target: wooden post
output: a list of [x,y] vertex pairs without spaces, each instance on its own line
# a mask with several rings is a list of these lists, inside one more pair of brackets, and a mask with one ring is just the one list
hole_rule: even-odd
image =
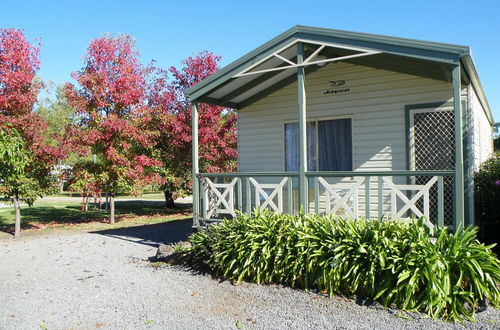
[[192,190],[193,222],[193,227],[199,227],[199,182],[197,176],[199,172],[199,166],[198,155],[199,151],[198,140],[198,113],[197,104],[194,100],[192,103]]
[[[297,69],[298,102],[299,126],[299,202],[299,208],[303,208],[304,212],[308,213],[307,197],[308,197],[306,172],[307,170],[307,130],[306,102],[305,81],[305,71],[303,66],[299,66]],[[299,42],[297,44],[297,64],[303,64],[304,48],[303,43]]]
[[460,91],[461,87],[460,68],[460,62],[452,67],[452,79],[453,101],[454,109],[455,131],[455,175],[454,180],[455,214],[455,229],[464,225],[464,172],[463,149],[463,129]]

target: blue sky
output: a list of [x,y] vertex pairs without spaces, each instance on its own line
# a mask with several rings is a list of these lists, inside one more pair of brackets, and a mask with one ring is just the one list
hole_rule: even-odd
[[132,34],[135,38],[144,63],[154,59],[164,68],[179,64],[188,55],[201,50],[209,50],[222,56],[222,66],[227,64],[294,25],[299,24],[459,44],[471,46],[476,65],[495,119],[500,121],[500,1],[464,1],[460,0],[440,1],[355,1],[351,0],[275,1],[166,1],[147,0],[95,1],[30,1],[0,0],[0,27],[23,28],[29,39],[42,38],[42,43],[40,75],[46,80],[51,80],[58,83],[70,80],[70,74],[82,66],[81,58],[90,40],[107,32]]

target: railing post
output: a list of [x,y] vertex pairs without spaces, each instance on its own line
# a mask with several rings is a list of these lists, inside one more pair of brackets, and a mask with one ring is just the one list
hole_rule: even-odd
[[199,148],[198,143],[198,113],[197,104],[194,100],[192,103],[192,190],[193,194],[192,196],[193,218],[193,226],[198,228],[199,224],[199,184],[197,176],[199,172],[198,151]]
[[378,215],[379,219],[381,219],[383,215],[383,178],[384,177],[380,176],[378,178]]
[[318,176],[315,176],[314,179],[314,189],[315,209],[315,213],[319,215],[320,203],[319,199],[320,197],[319,180]]
[[293,214],[293,184],[292,177],[288,177],[287,182],[287,187],[288,205],[288,210],[289,214]]
[[206,185],[206,180],[210,180],[207,178],[203,178],[201,187],[199,195],[200,195],[201,204],[199,204],[201,207],[201,216],[203,220],[207,220],[207,213],[210,207],[210,198],[208,190],[209,190],[207,186]]
[[[299,66],[297,69],[298,102],[299,126],[299,184],[300,208],[303,208],[305,213],[308,213],[307,198],[308,194],[307,187],[307,179],[305,174],[307,170],[307,130],[306,102],[305,79],[305,70],[303,66]],[[297,64],[303,64],[304,46],[302,42],[297,42]]]
[[246,199],[246,212],[250,217],[251,215],[251,189],[249,177],[245,177],[244,180],[245,178]]
[[366,219],[370,219],[371,215],[370,214],[370,176],[366,176],[368,177],[365,177],[365,215]]
[[464,225],[464,193],[463,144],[463,137],[462,116],[460,91],[461,87],[460,68],[460,61],[458,64],[453,66],[452,71],[452,78],[453,100],[454,109],[455,131],[455,170],[454,183],[455,187],[454,191],[455,203],[455,229]]
[[444,193],[443,180],[443,176],[439,176],[438,179],[438,226],[440,227],[444,227]]
[[240,178],[238,178],[237,187],[237,201],[238,209],[239,211],[243,211],[242,191],[242,179]]

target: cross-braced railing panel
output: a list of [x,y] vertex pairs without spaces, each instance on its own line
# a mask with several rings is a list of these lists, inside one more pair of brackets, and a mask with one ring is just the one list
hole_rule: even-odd
[[[353,182],[328,183],[323,177],[317,177],[316,188],[317,190],[315,199],[318,204],[322,200],[324,200],[325,206],[325,213],[330,214],[343,215],[355,219],[359,217],[359,195],[358,191],[364,182],[364,178],[358,178]],[[323,194],[320,190],[324,190]]]
[[[355,219],[362,217],[369,219],[380,219],[384,217],[405,221],[413,217],[425,217],[429,225],[448,226],[453,227],[455,215],[453,209],[447,209],[445,201],[448,183],[452,182],[454,171],[364,171],[326,172],[307,172],[306,188],[308,199],[307,204],[303,207],[303,211],[321,214],[328,214]],[[234,217],[240,211],[250,214],[254,208],[267,209],[274,212],[295,214],[301,210],[299,203],[299,195],[298,174],[286,172],[271,172],[269,173],[252,173],[204,174],[198,176],[201,181],[202,187],[199,197],[201,207],[200,221],[219,221],[226,217]],[[450,222],[446,221],[450,217]]]
[[265,184],[257,182],[254,178],[249,178],[249,180],[252,185],[254,189],[255,203],[255,207],[263,209],[267,208],[275,212],[279,213],[283,213],[283,189],[285,185],[288,181],[288,178],[283,178],[279,183],[275,184]]
[[234,178],[228,183],[214,183],[210,178],[204,178],[203,187],[204,188],[203,211],[208,219],[219,214],[229,214],[232,216],[236,216],[235,193],[235,188],[239,181],[239,178]]
[[[434,176],[425,185],[409,184],[394,184],[391,179],[387,177],[383,177],[384,184],[390,188],[391,194],[391,217],[394,219],[402,219],[407,218],[406,213],[411,213],[418,218],[423,217],[426,219],[426,223],[430,228],[434,225],[429,221],[430,217],[429,194],[431,187],[437,183],[438,177]],[[422,199],[422,208],[419,208],[417,204]],[[400,201],[404,204],[400,207],[398,201]],[[410,192],[410,196],[409,198],[405,192]]]

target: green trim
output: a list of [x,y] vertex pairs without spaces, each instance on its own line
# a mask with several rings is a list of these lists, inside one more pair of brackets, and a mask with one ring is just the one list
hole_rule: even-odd
[[300,37],[316,40],[332,41],[349,46],[360,46],[388,53],[431,60],[444,61],[448,63],[455,61],[456,56],[463,56],[469,53],[469,47],[463,46],[408,39],[338,30],[318,28],[305,26],[295,26],[269,41],[230,64],[218,72],[214,74],[187,90],[186,93],[190,99],[195,99],[207,94],[233,79],[234,75],[240,71],[256,62],[262,58],[270,55],[275,51]]
[[[308,208],[307,197],[308,195],[306,174],[307,170],[307,138],[306,127],[307,123],[306,102],[305,77],[305,71],[304,67],[297,67],[297,88],[298,106],[299,128],[299,196],[300,194],[299,203],[299,209],[303,209],[307,214]],[[297,45],[297,64],[303,64],[304,47],[303,43],[299,42]]]
[[270,55],[279,49],[285,46],[295,39],[290,36],[294,35],[289,30],[284,33],[274,38],[268,42],[242,57],[196,84],[196,85],[186,90],[185,94],[191,99],[195,99],[208,94],[234,79],[234,75],[257,62],[262,58]]
[[[419,47],[417,43],[407,42],[391,42],[391,37],[379,38],[381,37],[373,37],[373,39],[360,37],[362,34],[352,33],[352,37],[339,36],[334,33],[326,34],[322,34],[303,32],[298,32],[295,36],[301,39],[308,39],[350,46],[360,47],[395,55],[401,55],[424,60],[441,62],[450,64],[457,63],[460,55],[469,51],[468,47],[462,46],[465,48],[458,50],[449,48],[445,50],[435,47]],[[385,39],[387,41],[381,41]]]
[[[296,73],[278,82],[248,98],[244,101],[239,104],[240,108],[237,109],[242,109],[269,95],[297,81]],[[322,67],[316,66],[311,66],[304,68],[305,72],[305,76],[314,72],[320,69]]]
[[289,85],[297,81],[297,77],[295,73],[290,76],[272,85],[257,93],[256,94],[249,97],[240,103],[240,108],[238,109],[242,109],[273,93],[279,90],[284,88]]
[[200,214],[199,209],[199,182],[197,174],[198,174],[199,170],[198,147],[199,149],[198,138],[198,111],[196,102],[192,102],[192,182],[193,196],[192,200],[193,208],[193,226],[196,227],[200,226],[199,219]]
[[221,98],[221,101],[230,101],[234,98],[238,96],[246,91],[255,87],[277,75],[283,72],[281,71],[271,71],[273,72],[268,72],[261,75],[240,87],[237,88],[229,93],[225,95]]
[[472,142],[469,121],[472,120],[468,105],[468,99],[462,99],[461,104],[463,111],[462,110],[463,128],[463,160],[464,168],[463,166],[464,176],[464,197],[465,201],[464,205],[465,223],[467,225],[474,225],[473,204],[473,184],[472,167],[470,153],[468,152],[473,151],[469,149]]
[[495,122],[493,118],[489,104],[486,97],[478,74],[471,56],[467,55],[463,57],[463,62],[465,70],[468,74],[470,78],[472,86],[478,97],[485,113],[491,125],[493,125]]
[[452,68],[452,81],[453,99],[455,118],[455,181],[454,179],[455,187],[454,193],[455,205],[455,228],[463,227],[464,223],[464,172],[463,149],[463,126],[461,106],[461,94],[460,65],[457,65]]
[[203,97],[198,100],[198,101],[202,103],[206,103],[214,105],[222,106],[234,109],[239,109],[241,105],[233,102],[227,102],[222,100],[218,100],[213,98],[207,97]]
[[[465,46],[394,37],[362,33],[304,26],[295,26],[255,49],[187,90],[186,95],[192,100],[203,97],[235,80],[234,75],[261,59],[269,55],[298,38],[305,38],[320,41],[334,42],[348,46],[360,46],[394,55],[450,64],[457,64],[461,59],[464,66],[464,71],[470,79],[491,124],[494,123],[490,108],[486,99],[482,85],[471,57],[469,47]],[[427,75],[439,75],[434,72],[439,71],[423,69]],[[395,70],[407,71],[413,68],[404,66]],[[220,105],[225,105],[223,101],[219,101]]]
[[[440,170],[424,171],[402,170],[378,171],[366,171],[309,171],[305,173],[306,177],[313,177],[317,176],[328,177],[356,177],[379,176],[389,176],[387,177],[396,176],[452,176],[456,173],[452,170]],[[299,176],[300,172],[229,172],[227,173],[199,173],[199,177],[240,177],[244,178],[253,177],[295,177]]]

